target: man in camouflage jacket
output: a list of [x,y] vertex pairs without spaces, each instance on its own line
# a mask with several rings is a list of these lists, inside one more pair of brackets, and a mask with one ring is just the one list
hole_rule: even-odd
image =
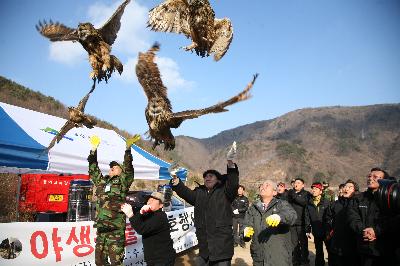
[[125,202],[126,194],[134,179],[134,169],[132,163],[131,145],[137,141],[140,137],[138,135],[131,139],[127,139],[123,166],[115,161],[110,162],[109,175],[103,176],[98,166],[97,157],[97,148],[100,142],[99,138],[94,135],[91,139],[92,148],[88,157],[89,167],[89,174],[91,179],[96,186],[96,193],[97,197],[95,225],[97,232],[95,254],[95,262],[97,266],[102,265],[110,265],[108,262],[108,256],[112,265],[123,265],[125,245],[125,235],[126,219],[124,214],[120,209],[121,205]]

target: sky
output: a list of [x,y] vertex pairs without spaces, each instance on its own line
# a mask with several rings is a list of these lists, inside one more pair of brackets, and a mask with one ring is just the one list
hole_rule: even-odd
[[[229,112],[206,115],[196,119],[184,121],[178,129],[173,129],[173,135],[184,135],[199,138],[207,138],[229,129],[262,120],[272,119],[300,108],[332,106],[357,106],[400,102],[400,0],[210,0],[217,19],[227,17],[232,21],[234,36],[228,51],[220,61],[215,62],[212,56],[203,58],[179,48],[192,42],[183,35],[150,31],[146,26],[149,10],[162,2],[153,0],[132,0],[126,8],[118,35],[111,52],[123,62],[124,70],[121,76],[115,72],[107,84],[103,81],[99,84],[86,105],[85,112],[107,121],[131,133],[144,134],[148,129],[144,114],[147,100],[136,78],[135,69],[138,52],[146,52],[156,40],[162,45],[157,57],[157,62],[175,112],[206,107],[227,99],[243,90],[254,74],[260,74],[252,90],[252,98],[229,107]],[[81,22],[90,22],[100,28],[122,1],[100,0],[96,1],[82,0],[1,0],[0,5],[0,21],[2,26],[0,38],[0,74],[31,89],[53,97],[68,106],[76,106],[92,85],[87,53],[79,43],[65,42],[52,43],[37,32],[34,26],[42,19],[58,21],[70,27],[76,27]]]

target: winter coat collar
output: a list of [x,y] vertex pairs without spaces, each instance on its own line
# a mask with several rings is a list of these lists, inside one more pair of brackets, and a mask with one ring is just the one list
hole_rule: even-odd
[[278,201],[275,197],[273,198],[272,199],[268,205],[266,210],[264,212],[263,203],[261,200],[257,200],[254,204],[255,208],[262,213],[266,212],[275,205]]

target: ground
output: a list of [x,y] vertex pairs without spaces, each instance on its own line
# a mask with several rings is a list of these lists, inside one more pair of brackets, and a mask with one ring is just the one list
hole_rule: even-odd
[[[252,261],[249,248],[250,244],[248,242],[245,249],[239,246],[234,248],[234,256],[232,259],[232,266],[248,266],[252,265]],[[176,261],[175,266],[185,266],[194,265],[194,259],[198,252],[198,248],[193,248],[179,254],[178,255]],[[310,261],[310,265],[314,265],[315,253],[315,248],[312,239],[309,243],[309,248],[310,252],[309,255]],[[325,261],[327,261],[327,255],[326,250],[324,250],[325,254]]]

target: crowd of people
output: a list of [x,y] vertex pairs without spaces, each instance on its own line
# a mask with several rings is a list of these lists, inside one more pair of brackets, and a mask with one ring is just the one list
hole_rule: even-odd
[[[329,258],[326,264],[336,266],[351,266],[400,265],[400,240],[400,220],[399,215],[385,212],[380,208],[374,195],[379,190],[379,180],[392,179],[382,168],[372,168],[366,179],[367,188],[364,192],[360,192],[360,187],[356,182],[350,179],[339,186],[339,190],[337,196],[328,188],[329,184],[325,182],[313,182],[310,191],[305,190],[305,181],[301,178],[292,179],[290,190],[282,181],[276,184],[270,180],[265,181],[259,188],[259,195],[261,202],[255,201],[245,214],[243,235],[253,237],[250,249],[254,265],[310,265],[309,257],[308,240],[313,239],[315,246],[315,266],[326,265],[325,258]],[[279,227],[269,226],[267,220],[273,214],[278,214]],[[323,244],[326,248],[327,254],[324,254]],[[290,241],[287,240],[290,235]]]
[[[383,211],[376,202],[374,195],[380,187],[380,180],[391,178],[386,172],[379,168],[373,168],[367,176],[367,191],[361,192],[358,184],[350,179],[340,185],[338,195],[332,192],[327,182],[313,182],[307,192],[305,181],[301,178],[292,179],[290,189],[282,182],[277,183],[271,179],[266,180],[258,187],[258,197],[252,204],[244,194],[246,188],[239,184],[239,169],[235,162],[236,148],[235,142],[227,154],[227,170],[225,175],[211,168],[203,173],[204,184],[191,189],[184,184],[172,170],[170,184],[175,193],[194,207],[194,222],[198,244],[199,254],[195,261],[196,265],[230,266],[235,246],[246,247],[246,241],[250,241],[250,252],[254,265],[310,265],[308,243],[309,239],[313,239],[315,246],[315,266],[325,265],[325,257],[328,257],[328,265],[351,266],[400,265],[399,246],[400,219],[398,215],[389,214]],[[159,192],[153,192],[139,213],[133,213],[132,206],[124,202],[124,197],[134,177],[130,147],[139,138],[127,139],[124,163],[111,162],[109,175],[102,176],[97,164],[97,148],[100,142],[95,138],[91,139],[92,148],[88,157],[90,178],[96,183],[98,196],[96,221],[97,233],[95,255],[97,265],[123,265],[125,220],[127,215],[133,228],[142,236],[146,265],[169,266],[174,265],[176,255],[170,235],[170,229],[167,217],[163,211],[164,195]],[[325,245],[328,254],[323,254]]]

